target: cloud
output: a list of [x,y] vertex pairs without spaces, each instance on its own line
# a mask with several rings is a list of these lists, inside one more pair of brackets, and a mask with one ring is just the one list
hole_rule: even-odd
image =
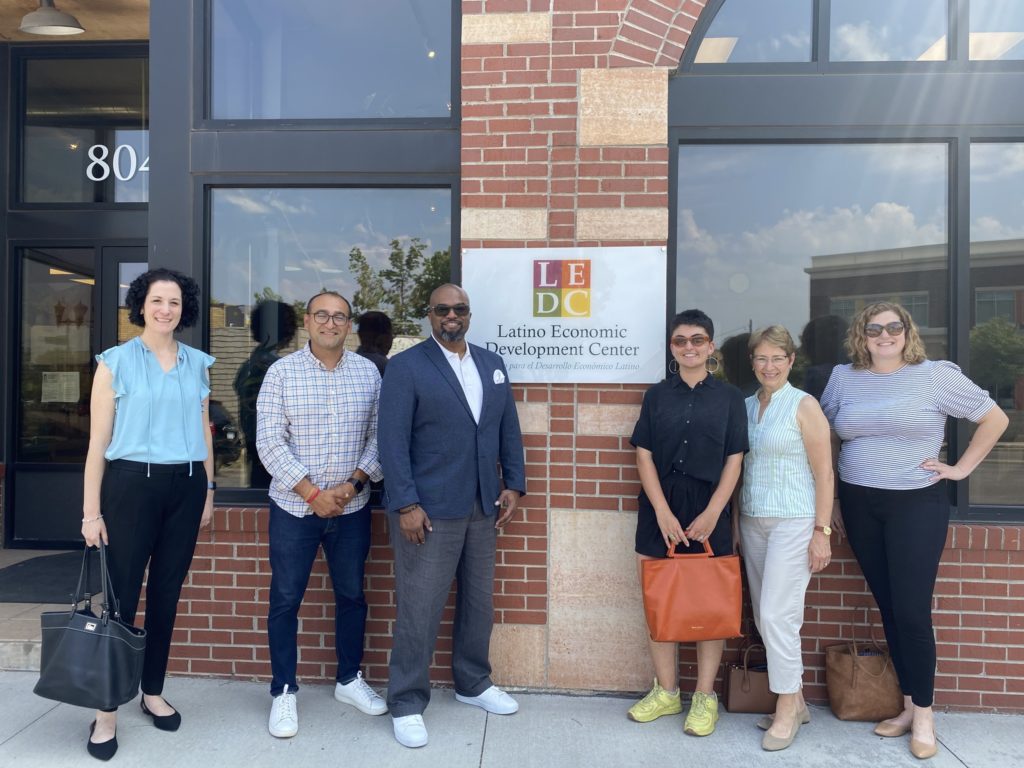
[[888,27],[884,25],[879,29],[875,29],[869,20],[858,24],[841,24],[837,30],[832,42],[833,52],[832,59],[842,61],[888,61],[891,57],[879,42],[885,40],[889,37],[890,31]]
[[267,215],[273,212],[272,208],[254,199],[248,194],[237,192],[222,191],[219,195],[220,199],[229,204],[234,206],[246,214],[255,215]]
[[1016,227],[1003,224],[999,219],[991,216],[981,216],[972,221],[970,230],[972,242],[993,241],[1016,239],[1024,238],[1024,226]]
[[1024,174],[1024,143],[975,143],[971,149],[971,163],[972,167],[971,176],[972,183],[983,183],[995,181],[1020,174]]
[[892,202],[878,202],[865,211],[859,206],[793,211],[786,210],[778,221],[771,225],[757,230],[715,235],[700,227],[692,210],[680,210],[678,231],[681,252],[707,255],[730,254],[730,260],[749,260],[798,261],[802,270],[811,257],[824,254],[866,251],[946,242],[945,211],[936,211],[930,220],[920,222],[909,206]]
[[907,205],[891,202],[878,202],[866,210],[859,206],[790,210],[783,211],[777,221],[759,229],[715,234],[701,227],[694,210],[682,209],[678,217],[678,247],[679,251],[678,292],[681,301],[694,302],[708,310],[722,329],[721,339],[747,328],[780,321],[797,334],[808,316],[810,281],[805,271],[814,256],[885,249],[946,242],[945,210],[935,211],[930,218],[920,219]]

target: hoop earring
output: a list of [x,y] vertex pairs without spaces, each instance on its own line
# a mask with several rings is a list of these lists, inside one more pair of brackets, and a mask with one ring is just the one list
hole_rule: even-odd
[[677,375],[679,371],[679,365],[677,361],[673,359],[668,366],[670,373]]
[[[714,374],[718,372],[721,366],[721,362],[718,358],[710,355],[706,362],[705,367],[709,374]],[[708,365],[712,360],[714,363],[714,368],[708,366]]]

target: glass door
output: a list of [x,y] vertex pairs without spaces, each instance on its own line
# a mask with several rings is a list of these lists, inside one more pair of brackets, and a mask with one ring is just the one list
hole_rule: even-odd
[[90,394],[96,365],[95,354],[134,335],[123,305],[128,283],[145,269],[146,247],[88,246],[84,247],[26,247],[16,250],[17,324],[13,370],[14,407],[11,485],[14,542],[40,546],[74,543],[79,540],[82,494],[82,476],[89,440]]

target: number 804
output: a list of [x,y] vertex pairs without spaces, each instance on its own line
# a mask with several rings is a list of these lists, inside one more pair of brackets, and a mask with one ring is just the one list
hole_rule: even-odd
[[144,158],[140,166],[136,149],[127,143],[116,146],[111,157],[110,149],[106,146],[101,144],[89,146],[88,155],[90,161],[86,169],[86,175],[89,180],[99,182],[107,180],[112,173],[118,181],[131,181],[138,173],[149,172],[149,157]]

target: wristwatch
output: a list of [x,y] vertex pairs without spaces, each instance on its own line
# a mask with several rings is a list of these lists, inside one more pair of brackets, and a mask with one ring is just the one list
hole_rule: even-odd
[[348,478],[346,482],[350,483],[354,488],[357,494],[363,490],[364,486],[364,482],[358,479],[353,476],[353,477]]
[[218,484],[214,481],[208,481],[207,486],[208,490],[216,490]]
[[832,528],[828,525],[822,526],[814,525],[814,531],[821,532],[825,534],[826,536],[830,536],[832,532]]

